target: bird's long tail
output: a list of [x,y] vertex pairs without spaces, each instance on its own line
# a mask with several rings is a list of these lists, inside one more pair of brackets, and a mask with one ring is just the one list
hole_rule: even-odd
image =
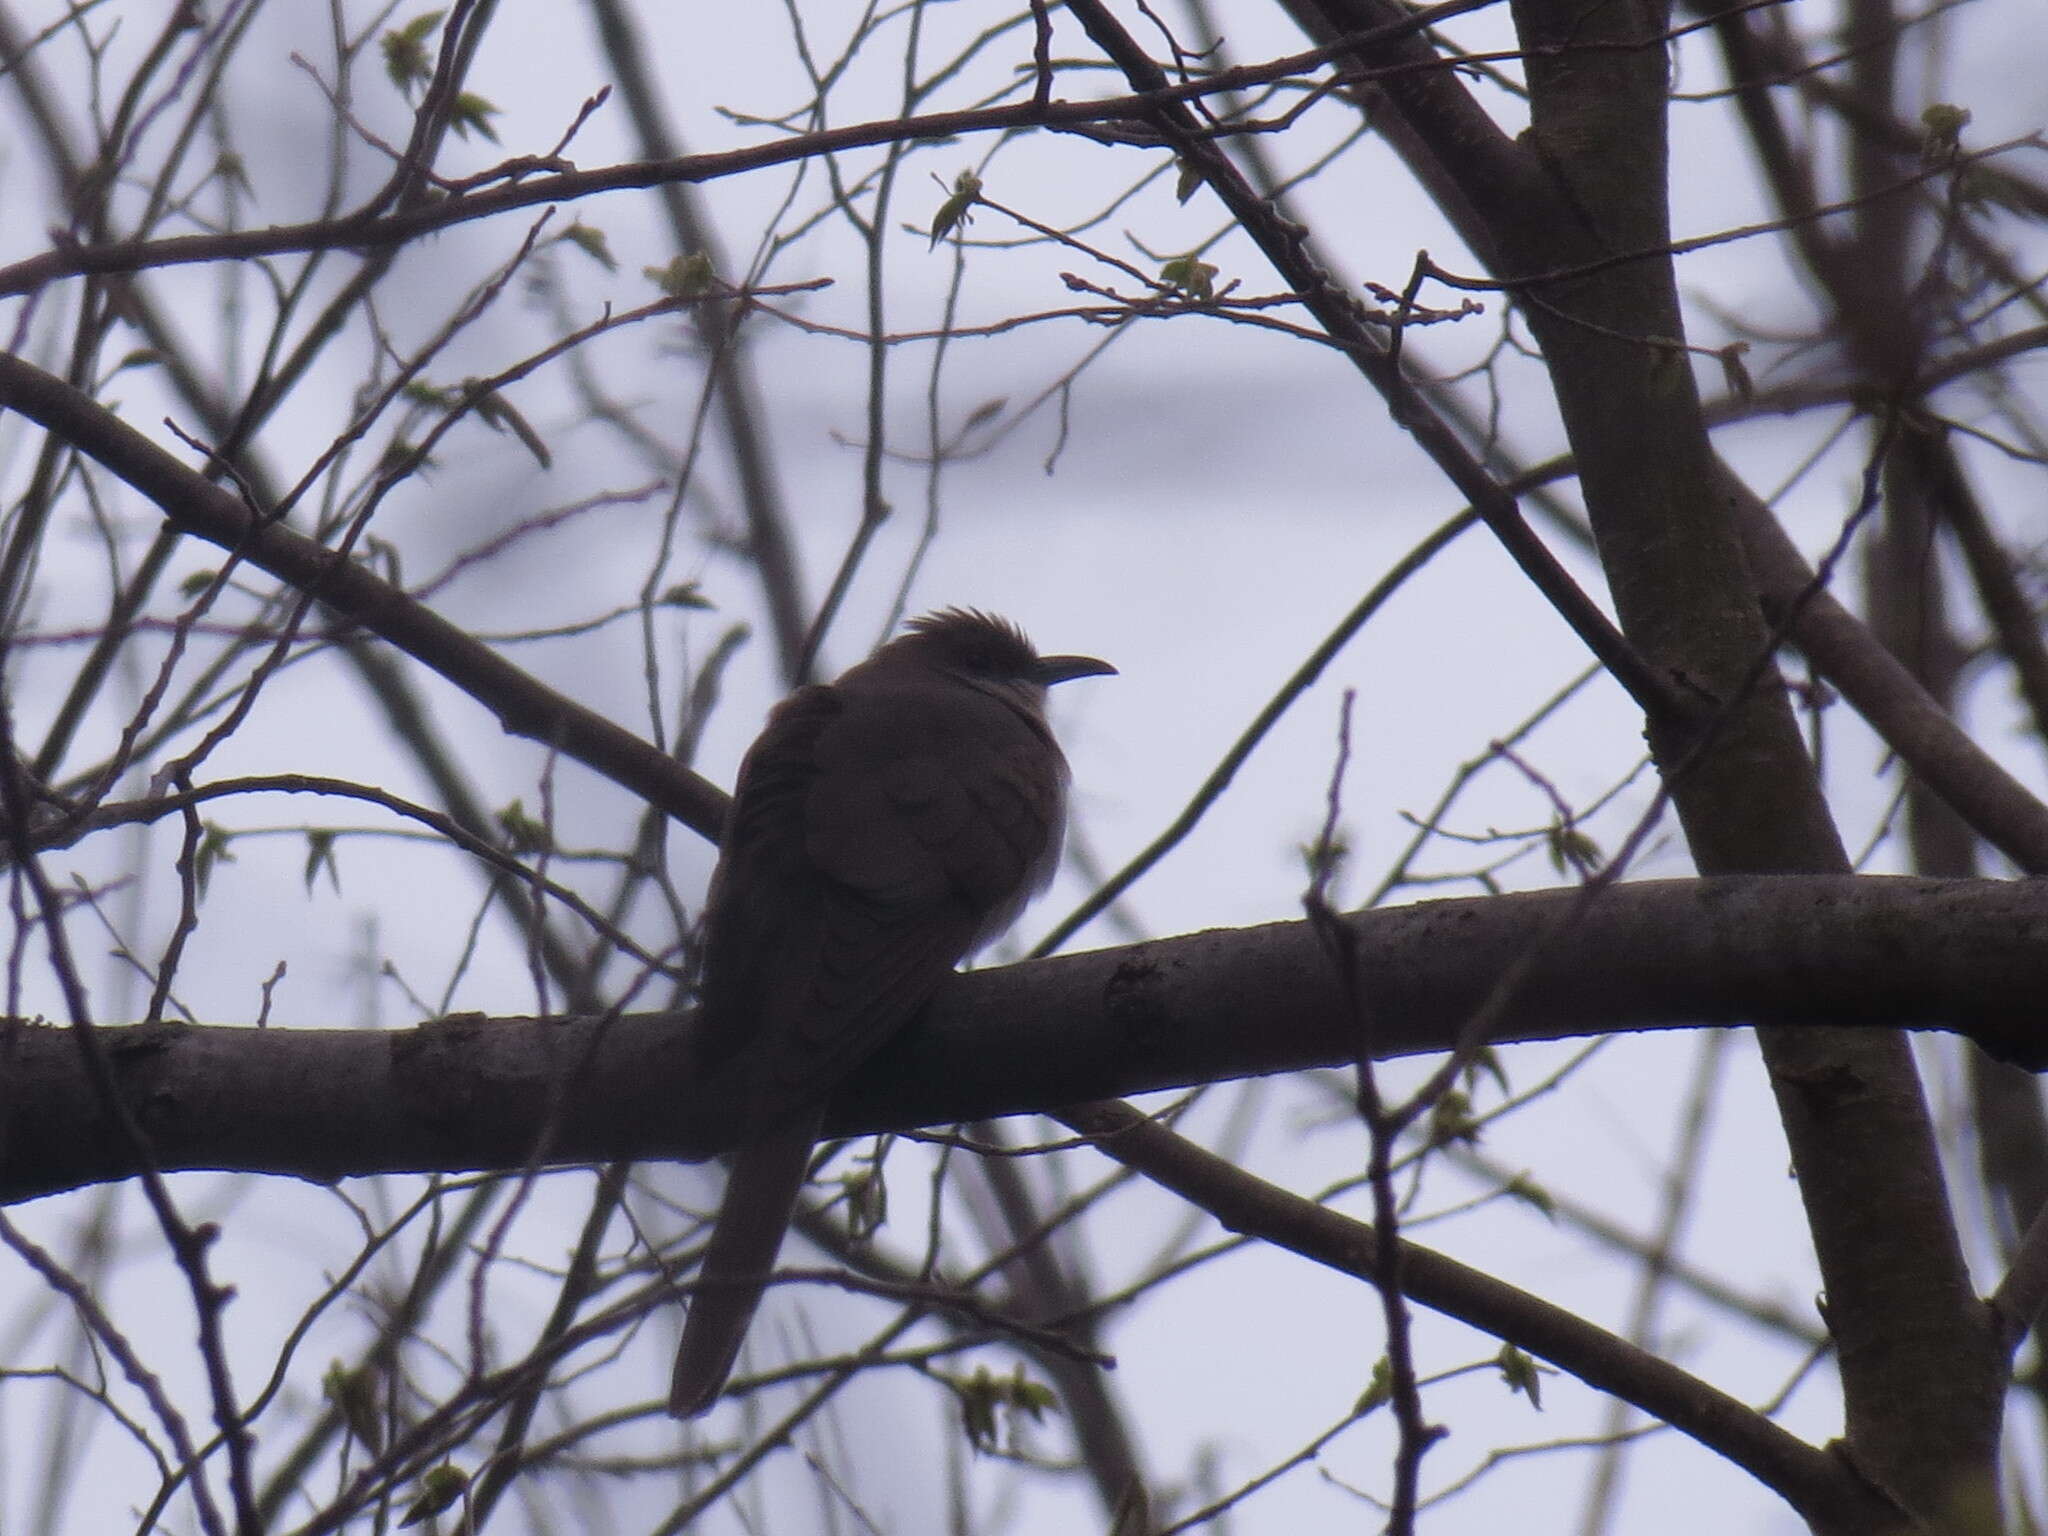
[[677,1418],[693,1417],[712,1407],[725,1383],[770,1276],[785,1231],[803,1185],[820,1126],[818,1113],[810,1112],[741,1147],[734,1156],[727,1185],[686,1317],[672,1379],[668,1411]]

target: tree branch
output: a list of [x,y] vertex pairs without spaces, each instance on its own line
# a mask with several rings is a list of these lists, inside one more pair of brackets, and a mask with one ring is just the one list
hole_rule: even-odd
[[725,794],[637,736],[538,682],[454,625],[359,564],[249,508],[239,497],[192,470],[83,392],[14,355],[0,352],[0,404],[34,420],[152,500],[177,529],[228,550],[396,646],[444,677],[497,716],[505,731],[545,743],[593,768],[714,841],[724,819]]
[[[1758,1412],[1681,1369],[1566,1310],[1429,1249],[1401,1242],[1404,1291],[1414,1300],[1554,1362],[1584,1382],[1632,1402],[1736,1463],[1783,1497],[1820,1530],[1874,1530],[1889,1524],[1897,1512],[1830,1453],[1805,1443]],[[1112,1103],[1080,1106],[1061,1114],[1065,1123],[1094,1139],[1099,1149],[1213,1214],[1224,1225],[1367,1281],[1374,1278],[1379,1236],[1372,1227],[1257,1179],[1123,1105]]]
[[[1648,882],[1614,887],[1560,928],[1581,893],[1572,889],[1428,903],[1351,915],[1382,1058],[1448,1049],[1501,972],[1534,943],[1541,950],[1495,1038],[1502,1043],[1698,1025],[1834,1023],[1957,1030],[2005,1059],[2048,1066],[2038,1000],[2048,993],[2048,890],[2036,883],[1819,876]],[[390,1172],[523,1167],[544,1142],[551,1163],[712,1156],[733,1140],[732,1096],[697,1074],[687,1015],[534,1019],[460,1015],[398,1031],[175,1026],[99,1029],[120,1092],[160,1169],[259,1171],[322,1180]],[[1356,1062],[1356,1022],[1302,922],[1194,935],[970,973],[945,989],[928,1014],[848,1081],[827,1123],[835,1135],[972,1120],[1202,1082]],[[136,1151],[113,1124],[66,1031],[28,1026],[17,1032],[0,1199],[21,1200],[136,1173]]]

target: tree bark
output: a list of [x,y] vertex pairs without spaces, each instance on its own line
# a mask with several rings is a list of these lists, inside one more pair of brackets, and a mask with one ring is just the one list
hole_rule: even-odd
[[[699,1090],[689,1014],[536,1019],[460,1015],[394,1031],[193,1026],[103,1028],[98,1032],[147,1149],[127,1144],[94,1094],[70,1030],[15,1021],[4,1044],[10,1064],[0,1198],[13,1202],[137,1173],[145,1154],[158,1170],[235,1170],[326,1180],[380,1173],[503,1169],[633,1158],[710,1158],[735,1138],[731,1105]],[[1610,887],[1588,902],[1575,890],[1423,903],[1351,916],[1385,1057],[1449,1049],[1498,977],[1534,946],[1534,962],[1500,1015],[1497,1043],[1765,1020],[1787,1029],[1825,1023],[1960,1030],[2001,1058],[2048,1067],[2038,999],[2048,994],[2048,889],[2033,882],[1762,876]],[[847,1083],[826,1123],[833,1136],[967,1121],[1209,1081],[1343,1064],[1356,1059],[1356,1016],[1305,923],[1199,934],[971,973],[948,985],[928,1012]]]

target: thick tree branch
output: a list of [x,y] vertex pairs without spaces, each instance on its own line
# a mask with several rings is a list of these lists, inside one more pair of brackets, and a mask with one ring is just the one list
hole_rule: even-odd
[[[2038,999],[2048,994],[2048,889],[2034,883],[1866,877],[1731,877],[1616,886],[1583,908],[1576,890],[1425,903],[1352,916],[1384,1057],[1448,1049],[1498,977],[1532,943],[1541,951],[1495,1039],[1521,1041],[1688,1025],[1849,1023],[1962,1031],[2002,1058],[2048,1066]],[[730,1096],[696,1076],[687,1017],[670,1015],[532,1020],[465,1015],[393,1032],[170,1026],[99,1031],[123,1095],[162,1169],[262,1171],[323,1180],[384,1172],[523,1167],[544,1142],[550,1163],[714,1155],[731,1139]],[[971,1120],[1201,1082],[1348,1063],[1356,1051],[1355,1017],[1302,922],[1207,933],[971,973],[946,989],[929,1014],[850,1080],[830,1120],[835,1135]],[[66,1030],[21,1025],[14,1044],[0,1199],[19,1200],[135,1173],[133,1150],[111,1123]]]
[[[1693,736],[1652,715],[1648,733],[1698,867],[1706,873],[1846,871],[1849,863],[1769,655],[1774,636],[1762,616],[1735,524],[1715,489],[1714,462],[1683,342],[1685,325],[1671,260],[1635,261],[1560,283],[1541,279],[1612,255],[1663,248],[1669,239],[1666,20],[1661,4],[1588,5],[1576,0],[1513,0],[1519,39],[1528,53],[1531,135],[1575,217],[1504,224],[1496,233],[1506,277],[1523,279],[1524,314],[1545,355],[1621,626],[1638,653],[1714,702],[1711,733]],[[1869,1031],[1762,1030],[1759,1037],[1795,1168],[1837,1339],[1849,1452],[1866,1474],[1917,1515],[1931,1518],[1988,1487],[2005,1363],[1969,1281],[1923,1093],[1904,1040]]]
[[1980,836],[2029,874],[2048,874],[2048,807],[1977,743],[1858,618],[1816,582],[1816,574],[1762,500],[1731,470],[1717,462],[1716,471],[1743,540],[1745,556],[1766,615],[1774,623],[1790,625],[1789,639],[1899,757]]

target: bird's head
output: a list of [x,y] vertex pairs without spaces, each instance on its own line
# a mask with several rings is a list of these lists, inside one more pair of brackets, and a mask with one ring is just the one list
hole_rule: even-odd
[[912,651],[921,660],[979,687],[1025,692],[1034,699],[1042,699],[1043,690],[1053,684],[1087,676],[1115,675],[1117,668],[1096,658],[1074,655],[1040,656],[1022,629],[1009,620],[974,609],[948,608],[911,620],[904,635],[890,645]]

